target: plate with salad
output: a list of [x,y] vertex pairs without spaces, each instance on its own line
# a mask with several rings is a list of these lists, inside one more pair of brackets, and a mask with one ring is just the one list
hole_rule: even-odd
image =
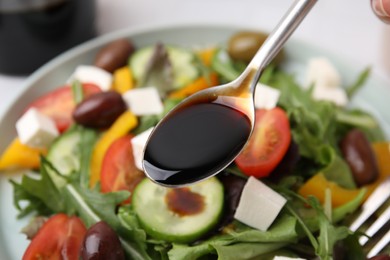
[[[162,117],[184,98],[200,90],[231,81],[237,77],[266,38],[266,33],[251,29],[228,26],[179,26],[170,28],[136,29],[117,32],[94,39],[67,52],[48,63],[28,78],[23,92],[9,108],[0,122],[0,259],[97,259],[366,259],[367,248],[359,246],[358,239],[365,231],[351,232],[348,227],[364,201],[380,183],[390,176],[390,117],[387,100],[390,95],[390,84],[372,75],[370,67],[359,67],[337,55],[303,42],[290,40],[261,76],[255,93],[256,123],[251,139],[234,162],[216,176],[187,187],[168,188],[157,185],[146,178],[142,168],[143,150],[149,134]],[[380,253],[389,254],[388,245]]]

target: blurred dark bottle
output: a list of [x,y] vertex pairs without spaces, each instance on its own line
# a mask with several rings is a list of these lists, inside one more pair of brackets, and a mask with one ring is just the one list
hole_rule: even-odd
[[80,43],[92,38],[96,35],[95,22],[95,0],[0,0],[0,73],[19,75],[24,75],[29,74],[49,60],[64,51]]

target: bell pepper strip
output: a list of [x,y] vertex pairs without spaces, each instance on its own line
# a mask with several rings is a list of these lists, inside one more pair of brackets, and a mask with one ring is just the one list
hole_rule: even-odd
[[100,179],[101,170],[102,164],[103,159],[108,149],[113,142],[117,139],[125,135],[130,131],[137,126],[138,122],[137,118],[134,114],[129,111],[125,111],[113,124],[99,139],[95,145],[93,149],[91,160],[90,169],[90,187],[94,187]]
[[40,164],[40,155],[47,155],[47,149],[43,148],[33,148],[23,144],[20,142],[19,138],[15,138],[0,157],[0,170],[6,170],[13,169],[11,170],[30,169],[35,169],[39,168]]
[[217,49],[214,47],[210,47],[212,48],[207,48],[202,50],[198,52],[198,56],[205,66],[210,67],[212,59],[215,54]]
[[207,76],[209,77],[204,76],[200,77],[191,83],[184,87],[169,94],[169,98],[177,98],[181,99],[191,95],[201,90],[214,86],[218,85],[219,81],[218,82],[218,77],[216,73],[211,73]]
[[327,180],[321,172],[316,174],[300,187],[299,194],[306,197],[310,195],[317,197],[322,204],[325,199],[325,193],[326,189],[330,189],[331,193],[332,201],[332,207],[337,207],[349,202],[359,195],[362,189],[366,189],[365,197],[363,201],[368,198],[368,197],[378,185],[388,177],[390,176],[390,143],[381,142],[383,143],[376,143],[372,144],[373,149],[375,153],[377,160],[380,174],[377,180],[373,183],[366,185],[359,189],[347,189],[340,186],[334,182]]
[[133,75],[129,67],[125,66],[118,69],[114,71],[113,90],[117,91],[117,92],[122,94],[131,89],[134,87],[134,82]]

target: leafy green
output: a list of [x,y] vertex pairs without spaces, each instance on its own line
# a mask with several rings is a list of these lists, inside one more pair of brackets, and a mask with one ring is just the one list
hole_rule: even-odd
[[93,144],[96,142],[98,135],[96,132],[91,129],[89,129],[81,127],[78,131],[80,131],[80,141],[79,141],[77,149],[79,152],[80,167],[78,173],[79,177],[78,177],[80,185],[83,188],[88,188],[89,184],[90,176],[90,169],[89,171],[90,163],[90,159],[92,155],[93,148]]
[[83,99],[84,98],[83,87],[80,81],[76,80],[72,83],[71,87],[74,101],[75,101],[75,105],[76,104],[80,103]]
[[347,87],[346,88],[347,96],[350,98],[354,96],[358,90],[359,90],[363,87],[367,80],[371,72],[371,68],[368,67],[359,74],[361,75],[359,75],[354,83]]
[[352,200],[332,210],[332,223],[336,223],[344,219],[347,215],[352,213],[356,211],[359,207],[364,199],[364,197],[367,191],[364,187],[363,189],[361,189],[358,195]]
[[168,52],[166,48],[163,44],[159,43],[155,45],[152,55],[150,59],[146,65],[145,72],[142,77],[139,81],[139,87],[150,86],[155,86],[159,91],[160,95],[164,97],[167,91],[171,90],[174,81],[173,68],[171,61],[169,58]]
[[[42,165],[40,171],[40,177],[25,175],[22,178],[21,183],[16,183],[15,181],[11,180],[14,190],[14,205],[20,212],[18,217],[23,217],[31,213],[36,212],[41,215],[48,215],[55,212],[63,212],[65,208],[65,201],[57,187],[48,173],[48,170],[51,170],[51,165],[42,157]],[[26,202],[23,207],[23,202]]]
[[224,81],[228,81],[228,82],[232,81],[237,78],[240,74],[241,71],[237,69],[234,62],[230,57],[227,52],[223,49],[218,49],[214,55],[211,62],[211,67],[222,77]]
[[[123,225],[123,223],[116,213],[116,206],[127,199],[130,194],[128,191],[123,191],[103,194],[98,191],[83,189],[76,184],[67,184],[64,190],[67,204],[67,214],[76,214],[81,217],[86,225],[90,226],[99,221],[103,220],[113,228],[120,236],[123,247],[128,255],[133,259],[148,259],[148,255],[146,251],[145,245],[142,241],[142,237],[146,237],[145,233],[137,229],[135,233],[133,228],[129,228],[131,225]],[[126,239],[122,239],[124,235]]]
[[173,244],[173,248],[167,254],[173,259],[196,259],[202,256],[210,254],[217,254],[220,259],[224,259],[228,256],[232,259],[243,259],[243,254],[231,249],[245,248],[246,253],[248,258],[271,252],[297,240],[296,225],[296,219],[293,217],[286,214],[280,217],[271,227],[268,231],[264,231],[256,230],[238,222],[234,222],[234,228],[230,229],[228,228],[224,230],[225,235],[218,235],[200,243],[192,246],[180,244]]
[[308,200],[309,204],[317,211],[319,226],[318,247],[315,249],[318,256],[323,260],[332,259],[333,249],[336,242],[345,238],[352,233],[346,226],[341,226],[335,227],[332,223],[325,215],[322,207],[317,199],[313,197],[309,197]]
[[330,150],[330,159],[328,165],[319,171],[323,173],[327,180],[334,182],[341,186],[345,188],[352,189],[356,188],[356,185],[349,167],[345,160],[341,158],[341,156],[337,154],[334,150]]
[[[380,140],[383,136],[381,133],[378,122],[370,115],[355,109],[351,110],[338,107],[332,103],[327,101],[317,101],[312,98],[312,88],[306,89],[297,84],[293,76],[278,70],[274,70],[272,77],[268,76],[269,79],[267,83],[281,91],[281,95],[278,104],[285,109],[289,117],[293,140],[297,143],[301,157],[301,165],[311,165],[312,175],[322,170],[327,179],[335,182],[341,186],[348,188],[354,188],[355,184],[350,169],[342,157],[338,147],[339,142],[348,130],[355,128],[371,133],[372,139]],[[355,89],[361,86],[367,76],[367,71],[364,71],[360,77],[360,80],[353,85]],[[303,172],[308,173],[307,168],[303,168]],[[301,171],[302,168],[295,168]]]

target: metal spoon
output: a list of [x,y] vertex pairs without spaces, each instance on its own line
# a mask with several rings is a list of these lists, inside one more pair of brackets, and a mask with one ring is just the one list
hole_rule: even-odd
[[274,30],[263,44],[242,74],[235,80],[230,83],[200,91],[184,100],[178,105],[159,122],[149,137],[144,153],[143,167],[146,174],[151,180],[164,186],[177,187],[191,184],[213,176],[228,166],[238,155],[248,140],[253,130],[255,109],[253,98],[255,89],[260,76],[264,69],[276,55],[293,32],[318,0],[297,0],[290,8]]

